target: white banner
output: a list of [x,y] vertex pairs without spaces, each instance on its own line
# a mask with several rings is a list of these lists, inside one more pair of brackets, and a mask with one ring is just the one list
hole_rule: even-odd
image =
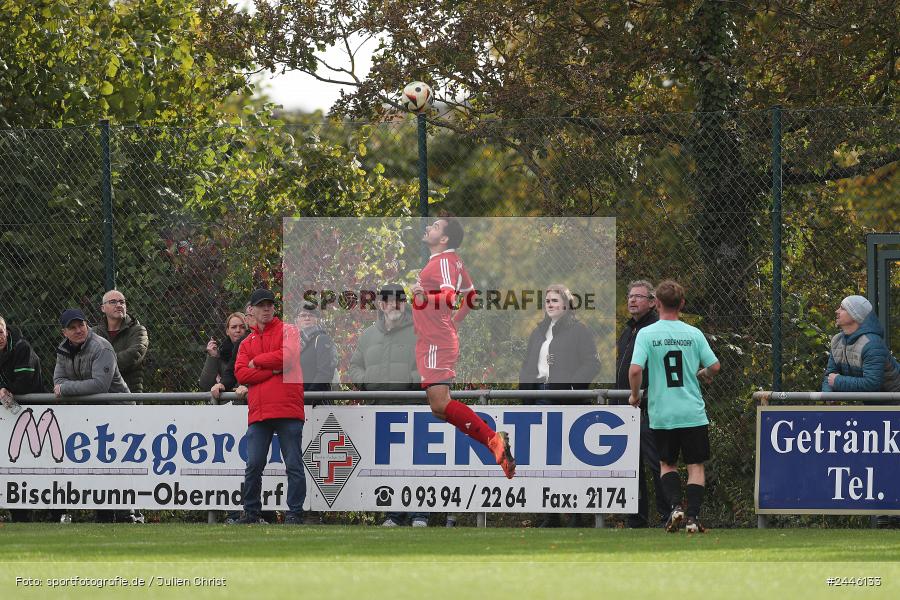
[[[508,481],[485,448],[432,416],[427,406],[308,407],[302,445],[307,479],[307,510],[412,510],[458,512],[557,512],[636,513],[639,440],[638,411],[629,407],[538,407],[502,406],[472,407],[490,424],[508,432],[518,464],[516,478]],[[49,508],[240,509],[246,453],[246,407],[242,406],[27,406],[18,416],[0,409],[0,508]],[[276,435],[263,481],[263,506],[265,510],[286,509],[286,476]]]
[[435,419],[427,407],[320,407],[311,413],[313,434],[303,456],[315,484],[309,491],[315,510],[364,510],[444,512],[538,512],[637,513],[637,471],[640,427],[638,410],[625,406],[544,407],[530,406],[485,406],[471,407],[495,429],[508,431],[517,467],[515,479],[507,480],[487,449],[448,424]]

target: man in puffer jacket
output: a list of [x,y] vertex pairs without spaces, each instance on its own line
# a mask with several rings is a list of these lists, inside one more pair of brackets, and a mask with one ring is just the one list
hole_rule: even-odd
[[283,523],[287,525],[300,525],[303,521],[302,509],[306,492],[305,476],[302,464],[301,442],[304,413],[302,375],[299,371],[299,340],[296,328],[285,324],[275,316],[274,294],[268,289],[257,289],[251,296],[250,302],[256,322],[249,336],[241,342],[235,364],[235,374],[239,383],[248,386],[247,460],[243,498],[245,514],[235,522],[241,524],[265,523],[260,514],[262,509],[261,496],[262,473],[266,465],[273,434],[277,433],[287,474],[288,487],[287,496],[288,512]]
[[[411,311],[409,310],[404,288],[398,284],[391,284],[382,287],[379,294],[377,321],[363,331],[358,340],[358,345],[351,358],[349,372],[351,382],[363,391],[415,391],[421,389],[421,378],[416,367],[415,348],[416,342]],[[406,404],[405,400],[377,400],[372,404]]]
[[61,314],[62,333],[65,339],[56,349],[56,363],[54,371],[54,392],[57,398],[106,393],[130,393],[118,367],[115,352],[110,343],[92,331],[83,312],[78,309],[67,309]]
[[828,363],[822,387],[822,392],[861,392],[900,391],[900,364],[892,357],[883,340],[883,328],[873,310],[870,302],[863,296],[854,295],[844,298],[836,312],[836,324],[843,331],[832,338]]
[[[822,392],[861,392],[900,391],[900,364],[892,357],[883,340],[883,328],[873,310],[870,302],[864,296],[854,295],[844,298],[836,312],[836,324],[843,331],[832,338],[829,357],[822,388]],[[900,523],[887,514],[873,517],[875,526],[879,528],[887,528]],[[864,404],[885,404],[877,401],[868,401]]]

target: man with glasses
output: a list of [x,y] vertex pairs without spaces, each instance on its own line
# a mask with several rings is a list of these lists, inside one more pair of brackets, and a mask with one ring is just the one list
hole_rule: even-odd
[[[653,284],[645,280],[637,280],[628,283],[627,308],[630,315],[617,342],[616,389],[625,390],[630,388],[628,375],[637,335],[640,330],[658,321],[659,317],[657,312]],[[659,521],[664,523],[670,511],[661,486],[659,456],[651,431],[645,402],[641,411],[640,455],[638,477],[639,490],[638,513],[627,517],[626,526],[630,528],[639,528],[646,527],[650,524],[648,498],[648,491],[645,478],[644,465],[650,468],[653,480]],[[614,404],[627,404],[627,398],[613,400]],[[646,391],[648,378],[645,377],[643,387]]]
[[97,325],[95,332],[101,337],[109,341],[115,351],[119,370],[132,393],[143,393],[143,368],[149,345],[147,330],[131,315],[127,313],[125,297],[119,290],[111,290],[104,294],[100,308],[103,315]]
[[[304,392],[315,391],[330,391],[334,380],[339,360],[337,349],[333,340],[320,322],[320,314],[316,305],[309,303],[304,306],[297,315],[296,324],[300,332],[301,346],[300,363],[302,368]],[[322,404],[332,404],[331,400]]]
[[[681,321],[679,317],[685,305],[684,287],[672,280],[664,280],[657,286],[655,295],[659,308],[659,321],[641,330],[636,337],[629,372],[630,392],[629,403],[636,407],[647,404],[651,431],[660,456],[661,486],[671,511],[665,526],[667,532],[676,533],[686,519],[684,530],[688,533],[705,532],[699,518],[705,492],[705,462],[710,459],[709,422],[699,382],[710,384],[722,367],[702,331]],[[683,459],[688,473],[687,485],[683,493],[677,463],[680,455]],[[646,402],[642,402],[640,392],[644,379],[649,379]]]

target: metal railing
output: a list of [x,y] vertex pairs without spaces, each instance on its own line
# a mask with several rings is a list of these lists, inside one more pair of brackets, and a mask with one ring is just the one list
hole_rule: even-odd
[[819,392],[799,391],[791,392],[769,391],[758,391],[753,393],[753,400],[762,405],[769,405],[772,401],[787,402],[864,402],[868,401],[883,402],[895,402],[900,403],[900,392]]
[[[138,403],[205,402],[216,404],[209,393],[197,392],[168,392],[146,393],[111,393],[80,396],[57,397],[48,393],[20,395],[15,397],[20,404],[62,403],[66,402],[85,403]],[[568,399],[589,399],[596,400],[598,404],[608,404],[608,399],[628,399],[630,392],[626,390],[592,389],[586,390],[508,390],[478,389],[476,390],[451,390],[451,396],[456,400],[502,400],[546,398],[563,400]],[[361,400],[366,401],[391,399],[396,400],[427,401],[426,391],[350,391],[304,392],[304,403],[312,405],[319,401],[349,400]],[[220,401],[238,401],[242,399],[234,391],[220,394]]]

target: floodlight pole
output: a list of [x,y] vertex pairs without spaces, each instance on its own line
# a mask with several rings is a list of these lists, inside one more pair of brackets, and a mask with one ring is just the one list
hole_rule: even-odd
[[772,180],[771,184],[772,202],[771,218],[773,261],[772,284],[772,319],[771,323],[772,345],[773,391],[782,391],[782,349],[781,332],[782,310],[782,157],[782,110],[780,106],[773,106],[772,111],[772,145],[771,166]]
[[427,152],[426,117],[423,111],[417,114],[418,136],[418,164],[419,186],[419,202],[420,216],[424,218],[428,218],[428,175]]

